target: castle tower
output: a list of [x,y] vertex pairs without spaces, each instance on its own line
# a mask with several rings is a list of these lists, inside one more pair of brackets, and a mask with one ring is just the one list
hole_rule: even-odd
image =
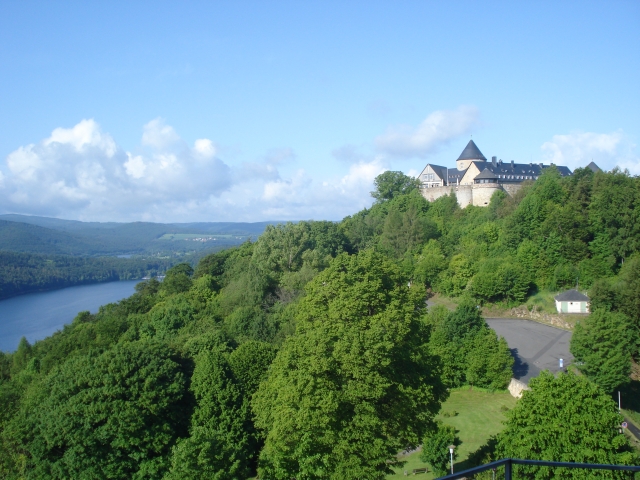
[[468,168],[472,161],[479,161],[486,162],[487,160],[477,147],[473,140],[470,140],[466,147],[460,155],[457,160],[457,169],[462,172]]

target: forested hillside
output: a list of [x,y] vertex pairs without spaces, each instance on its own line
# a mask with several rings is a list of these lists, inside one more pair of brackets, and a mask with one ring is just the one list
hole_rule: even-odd
[[[237,245],[250,238],[256,239],[271,222],[245,223],[211,222],[167,224],[143,222],[125,223],[106,222],[106,223],[74,221],[43,217],[19,215],[0,215],[0,250],[16,252],[56,255],[93,256],[108,256],[137,254],[165,256],[197,251],[226,248]],[[216,236],[204,242],[195,242],[190,238],[185,238],[185,234],[196,236]],[[175,236],[168,241],[167,236],[172,234]]]
[[56,289],[74,285],[123,280],[141,279],[146,276],[155,276],[161,274],[177,262],[173,259],[150,258],[146,259],[135,258],[97,257],[51,256],[32,254],[7,252],[0,251],[0,299],[31,292]]
[[0,220],[0,299],[24,293],[55,289],[82,284],[133,279],[162,274],[171,266],[183,261],[195,264],[203,255],[241,244],[248,239],[257,238],[270,222],[248,223],[232,223],[228,222],[169,224],[146,223],[82,222],[43,217],[16,215],[1,215]]
[[[476,305],[482,302],[521,304],[537,291],[572,287],[591,288],[595,313],[584,322],[580,349],[588,379],[539,382],[540,396],[558,396],[562,388],[595,403],[592,408],[607,412],[594,430],[603,434],[578,456],[586,461],[631,464],[638,461],[623,436],[610,426],[620,419],[608,394],[613,386],[602,358],[613,351],[618,359],[616,386],[628,382],[632,356],[639,357],[640,179],[618,171],[597,174],[585,169],[563,179],[551,168],[536,183],[524,187],[515,199],[496,194],[488,207],[459,209],[454,195],[427,203],[413,180],[397,172],[387,172],[376,178],[375,205],[339,222],[305,222],[267,227],[260,239],[204,257],[194,269],[184,263],[171,268],[162,284],[153,279],[139,284],[131,298],[101,308],[95,316],[83,311],[61,331],[31,346],[24,338],[15,352],[0,354],[0,476],[4,478],[232,479],[253,477],[281,479],[381,479],[398,464],[397,451],[420,444],[439,430],[434,418],[451,387],[463,385],[503,390],[509,382],[513,360],[505,342],[487,326]],[[512,455],[524,442],[517,435],[519,421],[536,426],[536,440],[552,451],[576,449],[551,432],[540,431],[540,409],[533,394],[513,414],[504,437],[498,438],[498,451]],[[437,308],[427,310],[425,300],[430,291],[460,297],[456,311]],[[625,327],[628,341],[599,348],[598,334]]]

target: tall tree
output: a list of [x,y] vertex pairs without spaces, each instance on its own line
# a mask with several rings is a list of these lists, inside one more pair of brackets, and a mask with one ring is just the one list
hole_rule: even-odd
[[[506,457],[549,461],[629,465],[637,465],[639,460],[623,434],[619,432],[622,417],[617,411],[617,405],[602,389],[584,377],[571,374],[561,374],[556,377],[544,370],[538,377],[530,380],[531,391],[525,391],[522,398],[508,416],[505,429],[498,435],[497,458]],[[549,467],[516,466],[514,474],[516,478],[541,480],[552,479],[615,478],[629,478],[625,472],[613,472],[599,471],[597,476],[591,476],[582,469],[556,469]]]
[[211,478],[222,480],[245,478],[249,477],[250,433],[247,428],[250,414],[248,399],[243,397],[241,389],[235,380],[223,353],[217,350],[199,354],[196,360],[196,367],[192,376],[191,389],[195,397],[197,404],[191,419],[190,436],[178,442],[173,450],[171,471],[165,478],[172,480]]
[[640,337],[640,332],[630,319],[625,314],[608,312],[603,309],[596,309],[589,317],[577,323],[571,340],[570,349],[576,360],[584,363],[579,369],[608,393],[612,393],[618,387],[630,381],[631,365],[631,359],[636,340]]
[[375,178],[374,182],[375,190],[371,192],[371,196],[378,202],[382,202],[390,200],[399,195],[408,193],[413,190],[417,189],[419,186],[419,181],[412,177],[406,175],[399,171],[386,171]]
[[283,479],[294,477],[301,479],[331,478],[335,479],[384,478],[394,463],[398,449],[418,444],[428,429],[433,426],[432,420],[447,393],[440,381],[437,360],[429,355],[425,343],[429,332],[420,317],[424,309],[424,300],[418,291],[410,289],[396,267],[380,255],[369,250],[354,256],[340,255],[307,286],[307,294],[298,306],[297,333],[285,341],[269,371],[268,381],[261,385],[254,399],[254,409],[258,426],[265,430],[266,442],[260,457],[259,470],[261,477]]
[[160,343],[136,342],[119,345],[100,355],[77,356],[52,372],[24,403],[20,412],[3,433],[16,444],[18,451],[29,452],[21,474],[28,478],[67,478],[160,479],[166,470],[168,454],[177,437],[184,434],[189,412],[184,396],[186,384],[182,366],[176,362],[172,351]]
[[423,442],[422,451],[420,455],[420,460],[430,465],[434,473],[439,476],[443,476],[448,474],[451,457],[455,460],[457,457],[457,449],[451,455],[448,447],[452,445],[459,446],[461,442],[457,435],[454,427],[438,421],[436,431],[426,436]]

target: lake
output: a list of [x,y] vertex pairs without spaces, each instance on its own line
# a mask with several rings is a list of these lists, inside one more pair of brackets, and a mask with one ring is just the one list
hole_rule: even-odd
[[15,351],[21,337],[25,336],[31,344],[48,336],[61,329],[64,324],[71,323],[74,317],[81,311],[89,311],[95,314],[101,305],[116,302],[133,294],[135,285],[142,280],[133,280],[76,286],[52,291],[27,294],[0,301],[0,350],[6,352]]

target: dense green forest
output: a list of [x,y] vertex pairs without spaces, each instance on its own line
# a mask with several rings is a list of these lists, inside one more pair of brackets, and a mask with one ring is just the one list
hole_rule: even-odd
[[[453,387],[468,385],[498,390],[508,385],[513,361],[505,341],[490,330],[478,310],[479,303],[521,304],[538,291],[553,291],[577,285],[590,289],[593,313],[580,323],[572,349],[583,363],[583,375],[542,375],[509,415],[505,431],[474,456],[479,463],[500,455],[602,463],[635,464],[640,460],[615,427],[622,420],[609,393],[629,381],[629,370],[640,349],[640,179],[619,171],[594,173],[584,168],[563,179],[551,167],[537,182],[526,186],[513,198],[496,193],[488,207],[459,208],[454,195],[429,203],[422,198],[416,182],[398,172],[387,172],[376,178],[375,205],[337,223],[313,221],[267,227],[258,240],[206,256],[194,268],[184,263],[170,268],[162,284],[154,279],[140,283],[132,297],[100,308],[95,315],[83,311],[61,331],[32,345],[22,339],[16,352],[0,354],[0,476],[4,478],[241,479],[257,475],[272,479],[383,479],[399,462],[396,452],[449,434],[433,419]],[[459,297],[457,309],[427,308],[425,298],[432,292]],[[518,478],[559,478],[546,470],[544,477],[523,468]],[[603,341],[625,331],[624,342]]]
[[31,292],[56,289],[74,285],[123,280],[141,279],[146,276],[155,276],[163,273],[176,263],[176,259],[164,259],[152,257],[148,259],[132,258],[54,256],[0,251],[0,299]]

